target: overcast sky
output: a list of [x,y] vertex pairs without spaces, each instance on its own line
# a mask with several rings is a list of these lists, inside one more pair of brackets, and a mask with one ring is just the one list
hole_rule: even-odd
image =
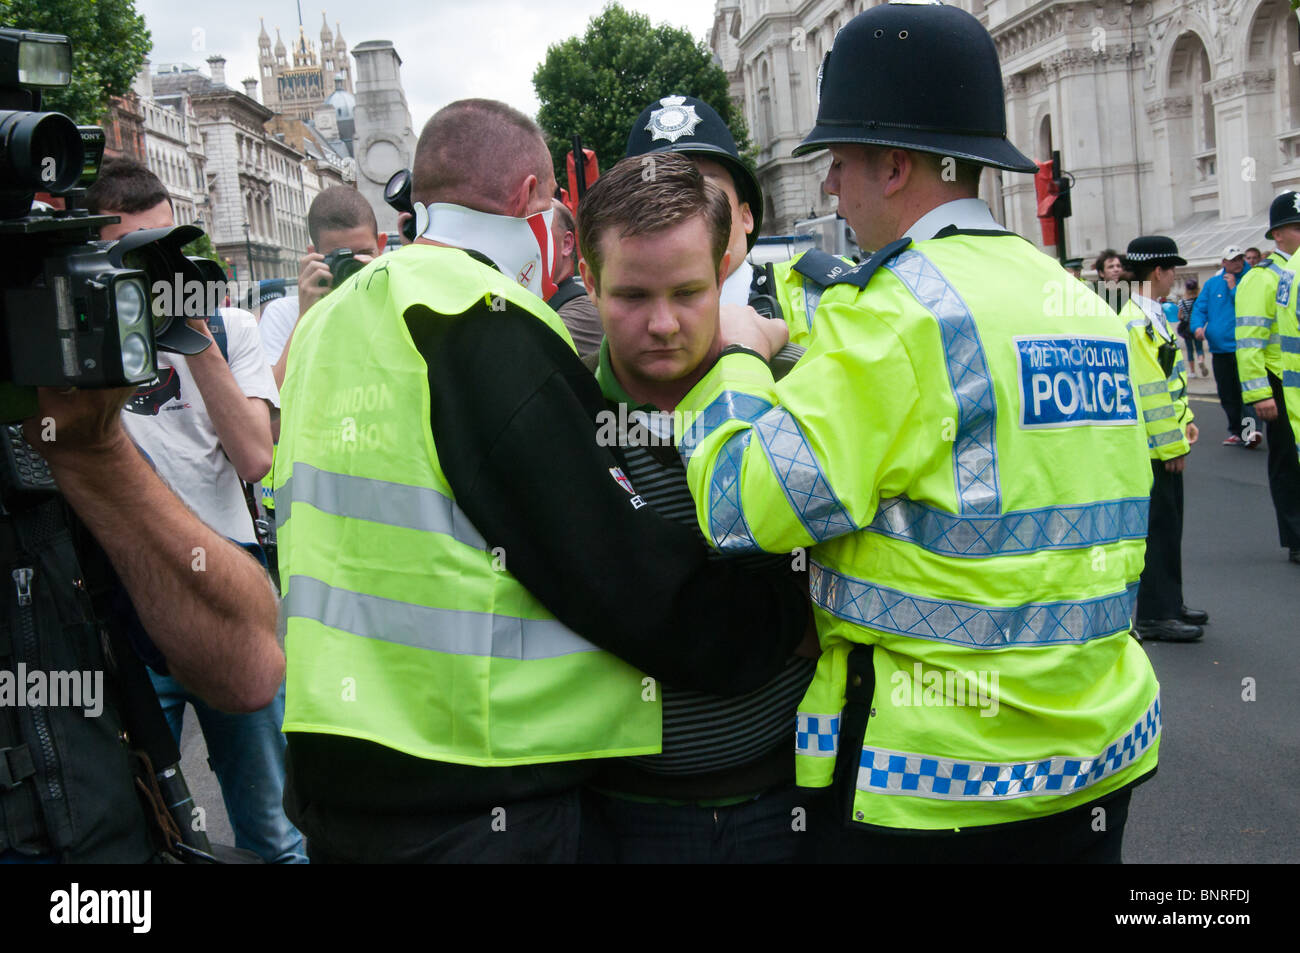
[[[530,78],[551,45],[585,31],[589,19],[600,12],[607,0],[425,0],[400,0],[336,3],[324,8],[332,32],[337,22],[350,50],[366,40],[390,39],[402,60],[402,80],[416,134],[437,108],[457,99],[472,96],[500,99],[534,116],[538,106]],[[136,0],[136,8],[144,17],[153,37],[152,63],[185,62],[207,71],[206,57],[218,52],[226,58],[226,82],[237,90],[245,77],[258,77],[259,16],[263,18],[274,46],[276,26],[289,49],[298,35],[298,4],[289,0],[221,0],[215,3],[179,4],[172,0]],[[714,0],[625,0],[622,6],[649,15],[653,23],[668,22],[705,41],[713,18]],[[304,30],[319,55],[321,0],[301,4]]]

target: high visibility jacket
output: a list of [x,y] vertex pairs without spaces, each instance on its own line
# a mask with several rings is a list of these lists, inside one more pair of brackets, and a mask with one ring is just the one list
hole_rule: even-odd
[[789,329],[791,343],[806,347],[813,333],[816,309],[827,284],[837,275],[845,273],[853,267],[853,262],[814,249],[805,252],[788,261],[770,265],[771,289],[767,291],[778,301]]
[[[1190,452],[1186,427],[1194,418],[1187,397],[1186,364],[1162,313],[1158,320],[1169,335],[1163,337],[1157,327],[1157,319],[1145,311],[1134,298],[1130,298],[1122,308],[1119,315],[1127,327],[1133,360],[1132,376],[1145,423],[1150,459],[1170,460]],[[1168,353],[1172,347],[1172,363],[1167,375],[1159,362],[1162,344]]]
[[1273,397],[1267,375],[1269,371],[1280,378],[1280,342],[1276,319],[1276,296],[1279,279],[1287,262],[1287,256],[1275,251],[1245,274],[1239,283],[1236,295],[1236,357],[1244,402],[1252,404]]
[[441,315],[458,316],[475,307],[501,308],[502,300],[530,312],[573,346],[558,316],[518,285],[457,249],[413,244],[376,260],[313,308],[303,319],[292,341],[275,475],[286,634],[287,680],[285,731],[331,733],[369,740],[418,757],[482,767],[654,753],[661,747],[659,701],[642,699],[642,674],[564,627],[505,568],[458,505],[443,472],[431,426],[427,368],[402,319],[407,308],[418,303]]
[[1145,654],[1128,632],[1143,562],[1151,475],[1130,372],[1129,346],[1116,320],[1098,324],[1106,304],[1089,291],[1092,314],[1045,315],[1043,288],[1067,279],[1058,265],[1017,236],[955,233],[889,255],[889,247],[825,289],[809,351],[789,375],[775,384],[764,363],[745,353],[726,353],[678,407],[700,414],[679,439],[702,530],[721,549],[781,551],[809,546],[810,585],[823,654],[798,716],[795,764],[801,786],[830,785],[840,736],[848,654],[855,644],[871,644],[875,683],[862,751],[845,753],[857,763],[854,819],[885,828],[940,829],[1009,822],[1064,811],[1132,782],[1155,768],[1160,723],[1159,687]]
[[[1300,256],[1293,255],[1283,268],[1279,278],[1275,298],[1275,311],[1279,341],[1279,374],[1283,387],[1283,398],[1293,433],[1300,434],[1300,321],[1297,317],[1296,271],[1300,263]],[[1300,457],[1300,447],[1296,452]]]

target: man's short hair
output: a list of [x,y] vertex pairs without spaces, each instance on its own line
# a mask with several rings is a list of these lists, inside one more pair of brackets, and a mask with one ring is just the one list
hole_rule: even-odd
[[542,131],[532,119],[504,103],[487,99],[464,99],[442,108],[425,125],[418,140],[413,167],[412,199],[425,204],[447,203],[501,215],[514,192],[527,176],[536,175],[542,182],[553,165]]
[[619,240],[668,229],[698,216],[703,217],[709,233],[714,268],[718,269],[729,245],[731,226],[730,203],[723,191],[704,177],[689,156],[666,153],[625,158],[599,177],[579,203],[577,221],[582,257],[589,263],[598,293],[601,267],[601,240],[606,233],[613,232]]
[[116,158],[105,161],[101,167],[98,178],[87,191],[85,198],[85,207],[91,214],[109,214],[116,213],[135,214],[147,211],[165,201],[172,207],[172,201],[166,188],[158,177],[139,161],[127,158]]
[[1097,257],[1094,264],[1094,269],[1100,277],[1102,273],[1106,262],[1112,258],[1120,258],[1122,263],[1122,257],[1118,251],[1112,248],[1107,248],[1100,253]]
[[[553,201],[554,218],[558,221],[561,233],[570,232],[576,232],[575,221],[571,212],[565,204],[557,199]],[[576,268],[578,254],[575,233],[575,246],[571,257]]]
[[1254,252],[1258,256],[1263,257],[1261,250],[1256,247],[1252,246],[1245,249],[1245,253]]
[[313,201],[308,211],[307,226],[313,246],[321,252],[321,233],[328,230],[334,231],[349,230],[360,227],[367,227],[374,232],[378,232],[377,220],[372,207],[356,188],[348,186],[333,186],[319,193]]

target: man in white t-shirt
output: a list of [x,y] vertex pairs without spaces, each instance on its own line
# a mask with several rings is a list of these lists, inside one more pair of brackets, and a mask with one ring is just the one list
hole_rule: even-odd
[[[138,389],[122,413],[124,428],[173,490],[208,526],[239,543],[257,542],[240,481],[256,482],[270,470],[272,417],[278,414],[278,390],[263,356],[255,318],[245,310],[221,308],[218,315],[223,326],[228,358],[216,343],[191,356],[158,353],[158,378]],[[303,837],[284,814],[282,804],[284,780],[283,684],[271,705],[250,714],[228,714],[213,709],[170,676],[150,672],[164,712],[179,744],[186,702],[192,705],[199,717],[211,763],[218,776],[238,847],[253,850],[269,862],[306,862]],[[106,162],[85,203],[93,213],[119,215],[121,222],[102,228],[100,239],[113,240],[138,229],[173,226],[171,198],[155,175],[134,160]],[[189,326],[213,339],[208,321],[191,318]],[[195,554],[195,571],[202,569],[202,553]]]

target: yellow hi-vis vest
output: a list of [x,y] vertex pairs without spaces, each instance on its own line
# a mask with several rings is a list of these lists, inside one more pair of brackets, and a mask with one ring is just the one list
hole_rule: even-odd
[[[843,753],[856,769],[853,816],[864,824],[899,829],[946,829],[1017,821],[1064,811],[1128,784],[1155,769],[1160,728],[1158,685],[1150,663],[1129,628],[1143,563],[1151,476],[1124,331],[1101,299],[1018,236],[957,234],[916,244],[878,262],[872,259],[824,291],[808,353],[779,384],[752,355],[725,354],[678,407],[700,415],[679,441],[704,535],[725,550],[782,552],[809,546],[810,585],[823,655],[797,718],[797,781],[810,788],[830,785],[839,744],[848,655],[856,644],[873,645],[874,692],[862,750]],[[1053,287],[1072,297],[1069,308],[1049,307]]]
[[788,261],[775,263],[773,267],[773,283],[769,292],[779,303],[790,334],[790,343],[807,348],[815,326],[815,315],[822,294],[827,284],[837,275],[849,271],[853,266],[853,262],[818,250],[809,250]]
[[1252,404],[1272,398],[1272,389],[1267,376],[1268,371],[1281,378],[1280,336],[1277,327],[1276,300],[1279,280],[1287,263],[1287,256],[1275,251],[1245,274],[1238,285],[1235,296],[1236,326],[1236,358],[1244,403]]
[[[1173,333],[1169,330],[1163,312],[1158,318],[1147,313],[1131,296],[1120,311],[1119,316],[1127,329],[1132,352],[1132,378],[1138,395],[1146,431],[1150,459],[1170,460],[1187,454],[1191,450],[1187,438],[1187,426],[1194,418],[1187,396],[1186,365]],[[1175,358],[1167,376],[1159,362],[1159,350],[1163,341],[1173,345]],[[1157,327],[1157,321],[1170,333],[1164,338]]]
[[[1280,373],[1283,389],[1283,400],[1293,433],[1300,434],[1300,321],[1297,316],[1296,270],[1300,265],[1300,257],[1294,254],[1284,267],[1279,278],[1275,298],[1275,311],[1279,341],[1279,359]],[[1297,443],[1297,454],[1300,459],[1300,439]]]
[[364,739],[422,758],[482,767],[656,753],[660,750],[661,713],[656,693],[643,701],[642,674],[585,640],[556,620],[506,569],[457,504],[443,473],[431,427],[427,365],[413,343],[402,316],[411,305],[423,305],[442,316],[513,305],[533,315],[573,345],[558,317],[520,286],[457,249],[416,244],[377,259],[308,312],[295,332],[283,393],[284,414],[275,471],[287,662],[285,731],[329,733]]

